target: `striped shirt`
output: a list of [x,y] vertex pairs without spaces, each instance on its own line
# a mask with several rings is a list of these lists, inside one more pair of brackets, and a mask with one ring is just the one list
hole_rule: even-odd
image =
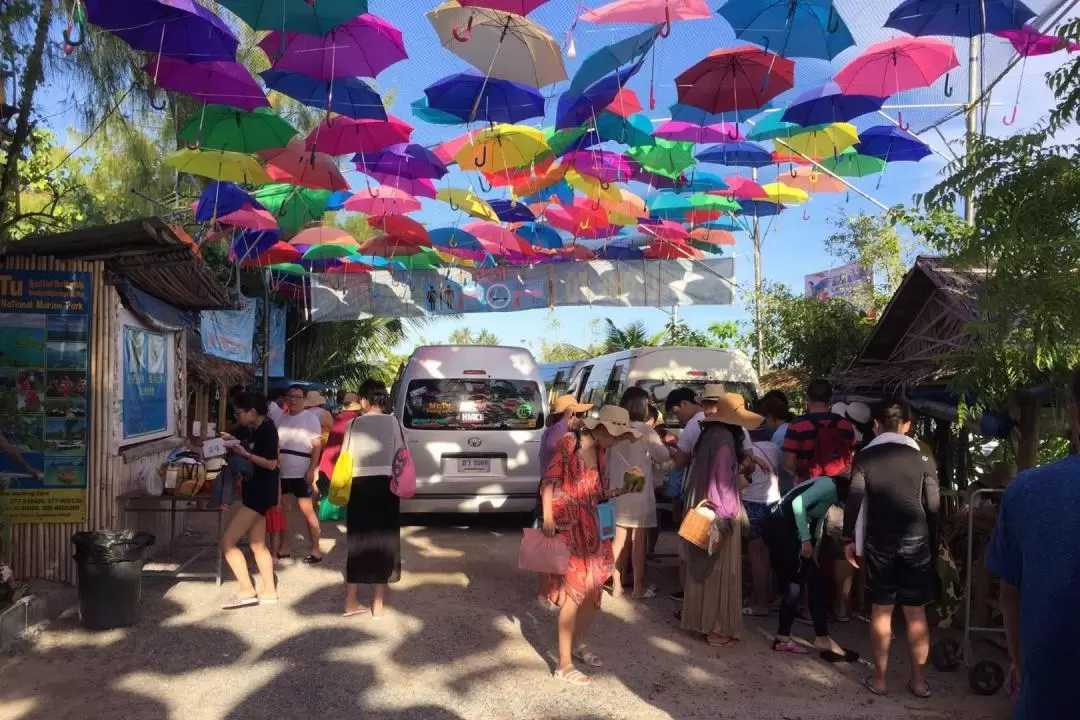
[[840,433],[849,443],[848,457],[849,463],[854,451],[855,441],[854,427],[846,418],[830,412],[817,412],[798,417],[789,424],[783,442],[783,452],[795,454],[796,460],[795,482],[798,483],[811,478],[810,467],[814,452],[814,448],[819,426],[828,423],[835,423]]

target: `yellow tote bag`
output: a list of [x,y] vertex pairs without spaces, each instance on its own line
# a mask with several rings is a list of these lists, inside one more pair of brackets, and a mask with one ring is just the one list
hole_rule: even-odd
[[353,469],[353,460],[349,447],[351,436],[352,423],[350,422],[346,429],[341,450],[336,460],[330,480],[328,495],[328,499],[332,504],[343,507],[348,505],[351,489]]

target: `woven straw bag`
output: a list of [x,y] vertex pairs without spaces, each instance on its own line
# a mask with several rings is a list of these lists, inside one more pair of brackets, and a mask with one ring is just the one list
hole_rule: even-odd
[[715,511],[707,505],[707,501],[703,501],[686,512],[679,527],[679,537],[709,553],[715,545],[716,537],[715,521],[716,517]]

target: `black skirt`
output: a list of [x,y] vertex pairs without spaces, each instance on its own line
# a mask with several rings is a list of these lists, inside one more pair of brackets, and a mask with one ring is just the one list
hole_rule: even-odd
[[346,518],[348,549],[346,569],[346,582],[352,584],[380,584],[395,583],[399,581],[401,568],[400,515],[400,499],[390,491],[390,476],[354,477],[347,507]]

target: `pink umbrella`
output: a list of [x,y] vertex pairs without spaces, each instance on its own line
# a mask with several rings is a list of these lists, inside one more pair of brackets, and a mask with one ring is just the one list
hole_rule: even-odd
[[[388,187],[393,187],[404,191],[416,197],[437,198],[437,191],[432,180],[425,178],[411,178],[401,177],[395,174],[390,174],[371,171],[368,175],[382,185]],[[366,192],[370,195],[378,190],[370,187],[365,191],[361,190],[360,192]]]
[[351,189],[331,156],[305,150],[303,141],[295,137],[285,148],[273,148],[261,151],[257,154],[267,162],[266,171],[273,181],[279,183],[286,183],[301,187],[336,191]]
[[671,22],[678,21],[708,19],[712,17],[712,13],[704,0],[616,0],[603,6],[584,13],[580,18],[593,23],[634,23],[661,24],[665,26],[661,33],[662,38],[670,33]]
[[402,240],[414,245],[431,246],[430,236],[425,228],[421,223],[406,216],[398,214],[389,214],[369,217],[368,222],[370,226],[380,230],[396,239]]
[[278,228],[278,224],[272,213],[265,209],[246,206],[225,215],[218,217],[217,221],[221,224],[247,228],[257,230],[270,230]]
[[683,241],[689,239],[689,233],[681,224],[673,221],[664,220],[657,223],[641,224],[637,226],[638,231],[644,235],[662,240],[675,241]]
[[264,93],[246,68],[237,62],[223,61],[190,62],[177,58],[158,55],[145,64],[142,69],[158,87],[189,95],[205,103],[226,105],[246,110],[269,106]]
[[653,132],[653,136],[670,140],[697,143],[720,143],[741,141],[745,139],[741,133],[736,123],[722,122],[703,126],[688,122],[678,121],[669,121],[664,123]]
[[288,243],[293,246],[306,245],[312,246],[317,245],[331,245],[354,246],[358,244],[354,237],[342,229],[331,226],[320,225],[303,230],[293,237]]
[[371,215],[384,215],[409,213],[421,209],[421,204],[414,196],[402,190],[392,187],[382,187],[380,188],[373,188],[372,192],[359,192],[348,199],[344,205],[344,210]]
[[504,255],[511,252],[527,256],[535,255],[535,251],[528,242],[500,224],[488,221],[478,221],[463,226],[462,230],[474,236],[485,250],[492,255]]
[[354,76],[373,77],[391,65],[408,58],[401,31],[385,20],[372,14],[362,14],[338,26],[322,37],[293,32],[270,31],[259,43],[277,71],[295,72],[320,81],[327,81]]
[[997,31],[992,34],[1005,39],[1012,44],[1018,55],[1026,57],[1051,54],[1061,50],[1072,52],[1080,51],[1080,43],[1063,41],[1059,36],[1051,34],[1044,34],[1030,24],[1025,24],[1018,30],[1009,30]]
[[579,173],[596,179],[603,183],[608,183],[629,180],[632,174],[632,169],[621,153],[602,150],[587,150],[568,153],[563,161],[575,168]]
[[960,65],[955,50],[950,43],[939,39],[906,37],[875,44],[849,62],[833,79],[845,94],[887,97],[892,94],[912,89],[928,87],[944,74]]
[[354,153],[374,153],[393,145],[408,142],[414,129],[410,124],[390,115],[387,120],[363,119],[353,119],[339,114],[324,119],[306,138],[305,147],[310,150],[315,150],[336,156]]
[[473,7],[486,8],[504,12],[512,13],[523,16],[527,15],[541,5],[549,0],[459,0],[459,5],[463,7]]
[[740,199],[751,200],[768,199],[768,194],[761,185],[750,179],[740,176],[734,175],[723,179],[728,186],[726,190],[709,191],[707,194],[711,194]]
[[488,129],[486,127],[469,131],[449,140],[443,142],[436,146],[433,150],[434,155],[447,166],[455,162],[454,157],[467,145],[471,143],[475,135]]

